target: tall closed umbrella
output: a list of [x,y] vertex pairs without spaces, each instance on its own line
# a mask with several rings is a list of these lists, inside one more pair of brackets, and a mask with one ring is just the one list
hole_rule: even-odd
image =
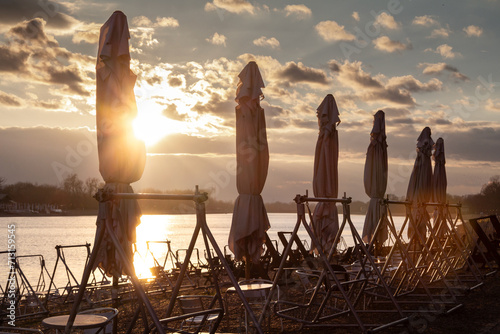
[[[387,147],[385,125],[385,113],[380,109],[374,116],[373,128],[370,134],[370,143],[367,150],[364,174],[364,185],[366,194],[370,197],[369,205],[365,219],[362,236],[365,241],[369,242],[373,235],[381,217],[384,217],[380,201],[384,196],[386,190],[388,177],[388,164]],[[386,225],[382,225],[377,234],[375,242],[380,245],[387,239],[388,235]]]
[[[432,169],[431,160],[432,150],[434,143],[431,137],[431,129],[425,126],[417,140],[417,155],[410,179],[407,191],[407,200],[412,201],[412,205],[414,208],[413,213],[415,226],[420,232],[422,236],[425,236],[426,228],[424,221],[429,219],[426,209],[422,204],[427,202],[431,199],[432,193]],[[408,231],[408,236],[411,237],[414,233],[412,224],[410,225]]]
[[433,194],[432,198],[434,202],[441,204],[445,204],[446,200],[447,181],[445,165],[445,159],[444,140],[440,136],[437,140],[434,146],[434,151],[433,155],[434,163],[434,171],[432,179],[432,188]]
[[260,101],[263,97],[262,89],[264,85],[257,63],[250,61],[238,76],[239,80],[235,99],[238,104],[235,109],[236,117],[236,131],[237,189],[239,194],[235,202],[230,233],[228,241],[231,250],[237,259],[245,258],[249,262],[258,263],[263,250],[266,237],[266,231],[270,228],[270,224],[261,194],[267,177],[269,161],[269,157],[264,110],[260,107]]
[[[315,152],[313,182],[313,191],[315,197],[337,198],[338,194],[338,162],[339,150],[338,133],[336,126],[340,123],[339,112],[334,98],[332,94],[328,94],[317,109],[319,132]],[[338,215],[336,204],[329,202],[320,202],[315,206],[311,227],[316,237],[321,244],[323,251],[328,252],[331,247],[339,228]]]
[[[134,182],[140,179],[144,170],[146,156],[144,143],[133,136],[132,121],[136,116],[137,108],[133,89],[136,81],[136,76],[130,69],[129,40],[130,36],[126,16],[120,11],[115,11],[101,28],[100,33],[96,70],[96,120],[99,166],[100,173],[106,183],[103,190],[118,193],[133,193],[130,183]],[[135,241],[135,230],[140,221],[141,212],[137,200],[112,200],[100,204],[97,222],[97,229],[105,229],[105,221],[111,221],[116,234],[131,263],[132,259],[132,245]],[[105,232],[101,247],[97,250],[98,257],[94,267],[99,265],[107,275],[117,277],[123,274],[132,274],[124,272],[113,243]]]
[[446,175],[445,163],[444,140],[440,136],[437,140],[434,146],[434,151],[433,155],[434,163],[434,170],[432,180],[432,198],[433,202],[440,204],[437,207],[433,215],[434,224],[438,234],[438,236],[443,237],[444,235],[444,229],[435,226],[440,224],[439,216],[441,219],[445,219],[444,206],[446,202],[447,178]]

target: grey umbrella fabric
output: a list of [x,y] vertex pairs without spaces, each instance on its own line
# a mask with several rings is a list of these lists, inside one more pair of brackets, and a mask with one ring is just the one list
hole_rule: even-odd
[[[317,109],[319,132],[315,151],[313,181],[313,191],[315,197],[337,198],[338,194],[338,163],[339,149],[338,132],[336,128],[340,122],[339,113],[336,102],[332,94],[328,94]],[[335,203],[319,202],[314,209],[313,218],[311,222],[311,227],[315,235],[321,244],[322,249],[326,252],[330,250],[336,235],[339,229],[338,214],[337,208]],[[317,248],[318,244],[313,246]]]
[[[385,125],[385,113],[380,109],[374,116],[373,128],[370,134],[370,143],[367,150],[364,172],[364,185],[366,194],[370,197],[369,205],[365,219],[362,236],[365,242],[370,242],[381,217],[385,217],[382,212],[383,208],[380,204],[380,200],[384,197],[387,185],[388,175],[388,162],[387,147]],[[388,234],[386,226],[382,221],[382,227],[376,237],[376,242],[381,244],[387,239]]]
[[433,160],[434,158],[434,171],[432,179],[432,186],[433,194],[432,198],[435,203],[445,204],[446,200],[447,180],[445,165],[445,156],[444,141],[442,137],[438,138],[434,147]]
[[264,83],[257,64],[252,60],[245,67],[238,76],[239,80],[235,99],[238,104],[235,109],[236,117],[236,131],[237,189],[239,194],[235,202],[230,232],[228,240],[229,246],[236,259],[248,258],[254,263],[258,263],[263,250],[266,237],[266,231],[270,228],[270,224],[261,194],[267,177],[269,162],[269,156],[264,109],[260,105],[260,101],[263,97],[262,90]]
[[[432,169],[431,158],[434,142],[431,137],[431,130],[429,127],[425,127],[422,131],[417,140],[417,155],[410,178],[407,191],[407,200],[412,202],[414,221],[416,225],[415,227],[421,232],[422,236],[425,236],[426,228],[422,220],[428,220],[429,218],[426,208],[422,206],[422,204],[430,201],[432,194]],[[411,224],[408,229],[408,236],[411,237],[414,232],[414,228]]]
[[[105,182],[104,191],[119,193],[133,193],[130,183],[134,182],[140,179],[144,170],[146,158],[145,144],[133,136],[132,121],[136,116],[137,108],[133,89],[136,81],[136,76],[130,69],[129,40],[130,36],[126,16],[120,11],[115,11],[100,29],[100,33],[96,69],[96,120],[99,166],[100,172]],[[137,200],[114,200],[100,203],[97,224],[98,229],[105,228],[105,222],[109,221],[123,248],[132,262],[132,244],[136,239],[135,230],[140,221],[141,212]],[[100,266],[108,276],[119,276],[123,274],[132,274],[124,271],[112,242],[106,232],[101,246],[98,250],[98,259],[95,266]]]

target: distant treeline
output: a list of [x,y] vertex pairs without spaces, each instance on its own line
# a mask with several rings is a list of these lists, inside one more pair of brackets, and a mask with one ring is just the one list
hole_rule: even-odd
[[[57,205],[67,211],[86,213],[96,212],[98,208],[98,202],[92,197],[103,184],[98,178],[89,178],[83,181],[75,174],[71,174],[64,179],[61,185],[40,185],[27,182],[19,182],[12,184],[6,184],[6,179],[0,177],[0,194],[6,194],[8,199],[18,203],[41,204]],[[448,203],[462,203],[462,213],[470,215],[481,215],[500,214],[500,176],[492,176],[490,181],[482,186],[478,194],[459,196],[447,195]],[[140,205],[143,213],[154,214],[187,214],[194,213],[194,204],[190,201],[141,200]],[[211,193],[211,189],[200,189],[200,191],[209,193],[209,199],[206,203],[207,213],[232,213],[234,205],[233,201],[227,201],[217,200]],[[292,213],[296,212],[296,204],[291,200],[290,202],[276,202],[266,203],[267,212],[287,212]],[[368,206],[368,202],[354,201],[350,205],[351,213],[364,214]],[[173,190],[163,191],[156,189],[142,189],[141,192],[154,193],[183,194],[192,194],[194,190]],[[404,214],[405,210],[404,206],[394,206],[391,210],[394,215]],[[404,201],[404,197],[388,194],[389,199],[394,200]]]

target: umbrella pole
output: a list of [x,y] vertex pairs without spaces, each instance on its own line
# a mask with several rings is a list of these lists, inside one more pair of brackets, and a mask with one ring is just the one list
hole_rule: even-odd
[[97,254],[103,239],[105,229],[104,220],[97,233],[96,243],[95,243],[92,251],[91,256],[84,271],[76,300],[75,300],[66,325],[64,333],[69,334],[72,327],[81,302],[83,298],[88,281],[89,278],[92,271],[92,268],[97,258]]
[[[119,304],[118,287],[118,277],[117,275],[113,275],[112,290],[112,304],[114,308],[118,308]],[[112,331],[113,334],[117,334],[117,327],[119,319],[118,320],[119,315],[118,314],[116,318],[113,322],[113,326]]]
[[251,277],[251,270],[250,265],[251,267],[250,258],[250,257],[246,249],[244,256],[245,260],[245,279],[250,279]]

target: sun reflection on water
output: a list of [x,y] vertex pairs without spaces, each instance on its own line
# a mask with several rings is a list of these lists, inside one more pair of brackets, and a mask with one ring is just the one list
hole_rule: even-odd
[[[169,220],[167,216],[144,215],[141,218],[141,224],[136,229],[136,240],[134,258],[134,265],[137,277],[143,279],[153,278],[150,268],[154,267],[158,265],[163,265],[165,257],[167,253],[167,247],[165,243],[147,243],[147,241],[166,241],[172,232],[165,228],[169,224],[165,224],[165,219]],[[156,259],[158,263],[154,263]]]

